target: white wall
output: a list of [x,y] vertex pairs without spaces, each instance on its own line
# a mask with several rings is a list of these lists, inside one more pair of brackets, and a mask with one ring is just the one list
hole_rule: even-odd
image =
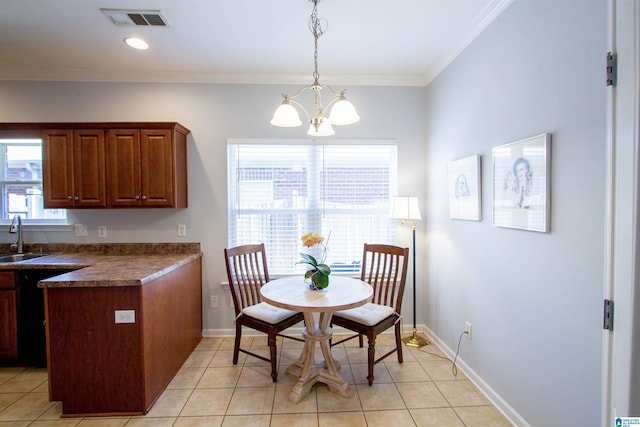
[[[512,3],[427,89],[427,242],[426,253],[428,297],[423,298],[427,325],[453,350],[467,320],[473,324],[472,340],[463,340],[459,357],[531,426],[570,425],[599,425],[600,413],[602,308],[604,244],[605,104],[604,61],[606,50],[606,2],[602,0],[567,1],[519,0]],[[551,198],[551,233],[541,233],[492,227],[492,147],[544,133],[552,133]],[[483,221],[477,222],[448,219],[446,176],[448,162],[472,154],[482,154]]]
[[[125,121],[177,121],[191,130],[188,149],[189,173],[189,207],[185,209],[69,210],[71,222],[88,224],[89,237],[76,239],[72,232],[29,232],[27,227],[23,236],[27,242],[152,242],[194,241],[201,243],[203,254],[203,298],[204,328],[206,334],[233,333],[233,310],[229,309],[230,295],[218,285],[226,279],[222,250],[227,244],[226,138],[306,138],[306,128],[285,129],[273,127],[269,123],[274,110],[281,101],[281,92],[294,92],[295,87],[252,85],[90,83],[40,82],[14,82],[0,81],[0,118],[4,122]],[[423,111],[423,88],[348,87],[348,94],[362,118],[357,124],[345,127],[336,127],[336,138],[395,138],[399,145],[399,192],[418,195],[425,192]],[[400,226],[400,243],[410,247],[411,237],[407,227]],[[208,303],[211,293],[219,296],[219,309],[210,309]],[[187,224],[187,238],[177,238],[177,224]],[[98,225],[106,225],[108,237],[102,240],[97,237]],[[0,232],[0,242],[12,242],[16,236]],[[412,323],[411,309],[404,315],[407,326]],[[410,308],[412,293],[409,289],[404,305]]]

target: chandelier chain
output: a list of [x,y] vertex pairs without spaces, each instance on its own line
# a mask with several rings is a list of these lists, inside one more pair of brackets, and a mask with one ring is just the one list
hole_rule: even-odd
[[317,84],[319,79],[318,62],[318,40],[320,36],[322,36],[327,29],[328,25],[328,21],[325,19],[318,18],[317,13],[317,6],[318,0],[313,0],[314,6],[310,19],[309,24],[309,28],[314,37],[314,71],[313,76]]

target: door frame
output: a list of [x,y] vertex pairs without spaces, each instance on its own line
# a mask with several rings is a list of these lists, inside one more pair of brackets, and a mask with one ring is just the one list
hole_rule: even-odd
[[613,331],[603,330],[602,369],[602,398],[601,427],[612,427],[615,417],[640,416],[630,412],[640,410],[634,402],[638,398],[640,384],[632,378],[638,374],[633,362],[640,345],[640,328],[634,328],[634,320],[640,308],[640,292],[634,292],[638,287],[640,271],[636,269],[637,250],[639,239],[638,197],[639,181],[638,170],[639,160],[640,94],[638,89],[640,80],[639,52],[640,28],[640,7],[635,0],[608,0],[608,51],[617,53],[617,84],[607,88],[607,105],[605,209],[605,229],[604,298],[614,302]]

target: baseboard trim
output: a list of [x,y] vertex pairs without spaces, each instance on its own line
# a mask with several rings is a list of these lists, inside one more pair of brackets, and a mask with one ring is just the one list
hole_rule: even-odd
[[[516,427],[531,427],[529,423],[516,412],[502,397],[459,356],[456,360],[456,365],[460,371],[466,375],[469,379],[502,414]],[[419,325],[418,331],[423,333],[452,360],[455,356],[455,351],[450,348],[436,335],[428,328],[424,325]]]

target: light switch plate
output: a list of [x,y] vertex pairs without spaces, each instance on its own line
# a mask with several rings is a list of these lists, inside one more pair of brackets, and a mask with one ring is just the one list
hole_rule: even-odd
[[186,235],[186,225],[184,224],[178,224],[177,229],[177,236],[180,237],[185,237]]
[[98,237],[101,238],[106,238],[107,236],[107,228],[104,224],[103,226],[98,226]]

